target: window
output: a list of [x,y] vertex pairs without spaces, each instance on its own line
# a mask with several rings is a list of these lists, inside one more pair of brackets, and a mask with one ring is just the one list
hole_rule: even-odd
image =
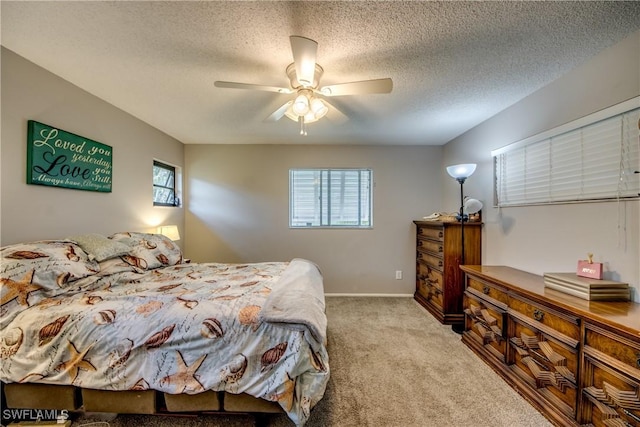
[[290,174],[290,228],[310,228],[319,227],[372,228],[372,171],[368,169],[291,169]]
[[153,167],[153,202],[154,206],[180,206],[180,201],[178,196],[177,175],[178,168],[156,160],[154,160]]
[[639,97],[628,101],[493,152],[495,171],[495,206],[511,206],[620,199],[637,199],[640,194],[640,152],[639,129],[640,109],[638,105]]

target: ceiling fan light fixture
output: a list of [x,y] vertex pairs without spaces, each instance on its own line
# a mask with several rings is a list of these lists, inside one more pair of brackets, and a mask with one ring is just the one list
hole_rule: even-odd
[[314,115],[312,111],[309,111],[304,117],[304,122],[307,123],[312,123],[318,120],[318,118]]
[[326,103],[321,99],[313,97],[310,93],[301,93],[285,112],[285,116],[294,121],[299,122],[302,117],[305,124],[316,122],[327,114],[329,109]]
[[311,111],[316,119],[320,119],[326,115],[328,111],[328,107],[327,106],[323,100],[319,98],[313,98],[311,102],[310,107]]
[[308,97],[304,94],[299,94],[296,98],[292,106],[293,113],[299,116],[305,116],[309,111],[310,106]]

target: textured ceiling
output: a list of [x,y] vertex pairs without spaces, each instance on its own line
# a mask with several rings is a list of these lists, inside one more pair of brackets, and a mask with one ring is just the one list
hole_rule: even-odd
[[[9,49],[185,143],[254,143],[443,144],[544,86],[640,28],[640,2],[418,2],[379,1],[313,2],[120,1],[102,2],[1,2],[1,44]],[[389,77],[395,82],[392,93],[331,97],[331,102],[350,119],[338,126],[325,119],[308,126],[308,137],[299,136],[297,123],[285,118],[269,124],[262,121],[288,99],[290,95],[213,87],[213,82],[219,80],[287,87],[286,66],[292,62],[289,35],[305,36],[319,42],[317,60],[325,69],[320,85]]]

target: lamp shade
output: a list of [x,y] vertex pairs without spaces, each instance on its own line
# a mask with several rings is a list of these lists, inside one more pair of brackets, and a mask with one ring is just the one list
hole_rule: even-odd
[[447,172],[452,178],[457,179],[465,179],[472,175],[476,168],[477,164],[460,164],[454,165],[446,167]]
[[180,237],[177,225],[168,225],[166,226],[162,226],[158,227],[158,233],[163,235],[170,239],[170,240],[175,241],[180,240]]
[[470,198],[466,198],[464,204],[464,213],[467,214],[474,214],[478,212],[482,209],[483,205],[482,202],[476,199]]

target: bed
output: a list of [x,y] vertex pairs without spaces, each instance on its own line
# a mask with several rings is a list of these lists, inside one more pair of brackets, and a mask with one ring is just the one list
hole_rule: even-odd
[[185,262],[180,247],[161,234],[123,232],[107,237],[94,234],[7,246],[1,249],[0,287],[0,376],[8,406],[73,410],[82,406],[86,411],[142,413],[197,411],[286,412],[294,424],[304,426],[317,402],[323,397],[329,376],[322,276],[317,266],[308,260],[238,264]]

